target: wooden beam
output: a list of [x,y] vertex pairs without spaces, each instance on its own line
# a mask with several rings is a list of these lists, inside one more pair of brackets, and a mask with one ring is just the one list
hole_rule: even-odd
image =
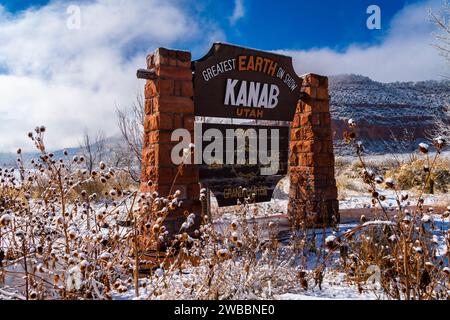
[[155,69],[138,69],[137,72],[137,78],[141,79],[154,80],[157,78],[156,72]]

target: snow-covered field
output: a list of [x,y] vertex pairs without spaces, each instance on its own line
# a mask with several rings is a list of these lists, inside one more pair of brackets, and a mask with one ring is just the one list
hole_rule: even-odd
[[[351,300],[364,300],[387,299],[387,298],[376,284],[367,283],[362,289],[350,281],[343,272],[339,272],[330,268],[325,270],[323,281],[320,287],[311,279],[308,282],[308,289],[305,289],[298,284],[282,285],[275,288],[271,288],[271,283],[257,284],[264,287],[260,289],[259,295],[242,293],[240,298],[245,299],[264,299],[287,300],[319,300],[328,299]],[[183,290],[201,275],[204,275],[208,270],[201,267],[184,269],[182,273],[178,272],[171,276],[170,289],[166,294],[161,295],[160,299],[174,298],[178,295],[183,296]],[[157,287],[158,279],[149,281],[143,278],[140,282],[154,283],[154,285],[147,285],[146,289],[140,289],[140,296],[137,298],[132,286],[125,292],[121,292],[113,291],[112,295],[113,299],[145,299],[149,298],[151,289]],[[336,235],[352,229],[358,224],[350,222],[340,224],[337,229],[315,230],[313,231],[318,243],[322,242],[324,238]],[[0,299],[24,299],[24,296],[15,288],[10,287],[7,284],[0,288]],[[441,219],[438,215],[433,215],[434,222],[437,223],[437,228],[443,230],[448,229],[449,223],[449,219]],[[317,263],[312,255],[311,258],[307,263],[307,268],[302,270],[313,273]],[[440,255],[444,255],[447,250],[444,237],[438,238]],[[225,229],[220,227],[221,222],[225,224],[229,222],[228,218],[232,219],[234,217],[230,216],[222,219],[217,223],[219,231],[223,231]],[[260,272],[267,272],[266,268],[271,268],[262,266]],[[240,274],[239,267],[235,265],[238,270],[233,270],[233,273]],[[9,282],[10,286],[15,282]],[[297,281],[287,279],[287,281]]]
[[[181,270],[174,268],[168,270],[163,267],[156,269],[153,277],[142,276],[139,282],[142,286],[137,297],[133,281],[121,280],[121,284],[110,293],[112,299],[213,299],[217,298],[204,283],[208,283],[208,276],[210,272],[210,262],[215,261],[217,247],[228,248],[231,224],[240,219],[239,228],[244,225],[250,230],[259,229],[258,233],[242,240],[255,242],[256,258],[252,260],[238,254],[231,259],[218,262],[215,274],[218,288],[227,291],[220,294],[221,299],[251,299],[388,299],[387,295],[383,294],[377,283],[354,283],[340,266],[341,253],[327,247],[327,241],[333,241],[364,224],[385,225],[396,223],[384,221],[373,221],[377,217],[366,214],[371,211],[371,196],[366,194],[367,186],[356,176],[351,178],[351,188],[339,189],[341,217],[342,223],[333,228],[311,229],[297,237],[293,237],[286,217],[289,185],[288,179],[282,179],[271,202],[252,205],[244,210],[242,206],[219,208],[212,201],[211,219],[212,235],[217,234],[217,240],[202,254],[210,260],[197,266],[188,265]],[[426,215],[436,248],[436,256],[443,258],[443,263],[448,266],[446,237],[444,236],[449,226],[449,219],[440,215],[450,203],[449,193],[426,194],[424,205],[435,206],[439,212],[428,211]],[[0,285],[0,299],[24,299],[23,286],[23,272],[20,268],[21,264],[17,263],[18,270],[9,266],[9,274]],[[118,221],[126,220],[127,209],[114,214],[114,219],[107,220],[108,224],[106,228],[101,227],[94,237],[109,240],[108,230],[115,230],[119,239],[131,233],[131,227],[119,225]],[[414,190],[396,191],[389,189],[379,190],[384,194],[383,206],[389,209],[397,206],[396,197],[400,194],[409,193],[408,201],[404,203],[405,208],[417,204],[417,196]],[[81,236],[88,233],[87,220],[94,226],[95,222],[94,217],[83,219],[83,211],[69,204],[66,209],[74,212],[73,218],[77,226],[77,234]],[[77,260],[74,267],[64,271],[67,277],[80,285],[84,282]],[[274,237],[278,239],[275,258],[265,256],[265,249]],[[92,210],[104,216],[103,208],[108,203],[92,202]],[[300,252],[294,239],[299,239],[311,247],[302,246]],[[364,212],[370,222],[361,223],[359,218]],[[52,245],[53,249],[59,245],[63,251],[63,243],[56,240]],[[318,269],[323,278],[318,282],[316,276]],[[57,228],[57,218],[52,220],[55,224],[47,227]],[[3,237],[2,246],[8,246],[7,239]],[[104,254],[108,254],[106,245],[99,258]],[[370,160],[383,162],[384,158]],[[303,283],[299,278],[299,274],[303,274]],[[105,256],[106,260],[114,258]],[[34,200],[29,201],[33,206]]]
[[[259,297],[252,294],[242,294],[241,298],[246,299],[264,299],[287,300],[326,300],[330,299],[347,300],[366,300],[387,299],[377,283],[367,283],[363,286],[358,286],[351,282],[343,272],[338,272],[331,269],[325,271],[323,281],[320,287],[311,280],[309,280],[307,289],[302,288],[299,284],[287,286],[284,291],[282,287],[273,288],[270,283],[261,284],[261,283],[254,284],[262,287]],[[183,290],[190,284],[197,279],[198,276],[207,271],[200,267],[198,268],[188,268],[183,270],[183,272],[176,272],[171,277],[169,292],[161,295],[160,299],[175,298],[178,296],[183,296]],[[124,293],[113,292],[113,298],[122,300],[129,299],[147,299],[151,291],[158,286],[158,278],[150,281],[142,278],[141,283],[146,282],[151,283],[144,289],[140,289],[140,296],[136,297],[135,292],[131,288]],[[10,288],[6,287],[0,289],[0,299],[20,299],[24,297]],[[336,234],[336,230],[326,229],[324,234],[322,230],[315,230],[314,234],[318,236],[317,242],[321,242],[326,237]],[[431,216],[439,229],[448,229],[449,219],[442,219],[436,215]],[[358,224],[352,223],[345,223],[338,226],[339,232],[344,232],[353,228]],[[312,257],[307,263],[308,267],[305,271],[312,273],[316,264],[315,258]],[[443,238],[439,238],[440,255],[445,255],[447,250]],[[234,273],[238,274],[242,271],[236,270],[228,270]],[[261,273],[266,268],[262,268]],[[164,271],[160,271],[162,275]],[[235,266],[239,269],[238,265]]]

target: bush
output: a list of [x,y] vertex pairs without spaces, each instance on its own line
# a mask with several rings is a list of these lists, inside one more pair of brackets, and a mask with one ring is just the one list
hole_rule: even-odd
[[[347,141],[354,146],[362,168],[361,176],[372,194],[372,204],[380,209],[380,215],[373,221],[367,221],[363,216],[359,226],[341,235],[342,240],[348,247],[348,254],[344,259],[342,267],[353,281],[361,288],[367,284],[367,270],[376,271],[375,279],[381,287],[384,294],[393,299],[448,299],[450,292],[449,281],[448,254],[439,250],[439,237],[444,238],[448,249],[450,234],[445,224],[437,227],[431,216],[432,211],[428,211],[423,208],[424,199],[423,195],[432,180],[436,175],[435,168],[441,166],[438,158],[446,142],[439,138],[433,142],[437,152],[430,158],[428,145],[421,143],[419,149],[425,159],[415,161],[408,165],[404,165],[390,173],[396,180],[377,175],[369,169],[362,155],[364,149],[362,145],[354,140],[357,134],[352,134],[352,138]],[[419,176],[421,182],[416,206],[410,212],[408,197],[400,193],[401,189],[416,186],[416,176]],[[383,194],[387,188],[395,191],[397,204],[394,215],[388,213],[384,202],[385,198]],[[447,218],[450,214],[450,207],[438,219]],[[351,126],[350,131],[355,130]]]
[[[391,170],[387,171],[386,175],[393,178],[397,181],[400,188],[404,190],[409,190],[415,188],[420,188],[425,183],[430,169],[426,159],[419,159],[408,164],[404,164]],[[443,160],[438,159],[433,165],[434,169],[430,174],[429,178],[426,182],[425,191],[432,194],[434,190],[445,193],[447,192],[450,181],[450,174],[449,161],[445,159]]]

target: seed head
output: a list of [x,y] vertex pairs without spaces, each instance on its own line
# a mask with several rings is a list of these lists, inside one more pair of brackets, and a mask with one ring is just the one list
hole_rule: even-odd
[[6,213],[7,214],[2,215],[0,218],[0,225],[1,227],[5,227],[9,225],[12,221],[13,220],[11,215],[10,215]]
[[100,222],[101,221],[104,219],[104,213],[101,211],[97,213],[97,218]]
[[392,178],[388,178],[387,180],[386,178],[385,184],[387,188],[394,188],[395,184],[394,180]]
[[375,182],[378,184],[380,184],[384,182],[384,178],[381,176],[376,176],[375,178]]
[[29,297],[31,300],[36,300],[38,296],[37,292],[33,290],[33,291],[30,292]]
[[435,147],[438,152],[442,150],[444,147],[446,143],[445,139],[442,137],[440,136],[436,138],[433,141],[433,143]]
[[[364,143],[363,145],[362,141],[357,141],[356,144],[356,150],[358,153],[362,153],[364,150]],[[349,134],[349,138],[350,136],[353,140],[356,136],[357,135],[353,132],[352,132]]]
[[366,216],[365,215],[361,215],[360,220],[361,223],[365,223],[367,220]]
[[232,242],[236,243],[238,240],[238,233],[236,232],[232,232],[231,237]]
[[75,229],[70,229],[68,232],[68,234],[70,238],[71,240],[72,238],[72,240],[76,238],[77,234]]
[[217,256],[222,259],[225,259],[229,257],[230,255],[230,253],[228,249],[219,249],[217,252]]
[[427,144],[423,143],[419,143],[419,151],[425,154],[427,154],[429,149],[429,146]]
[[89,265],[89,262],[86,260],[82,260],[79,265],[79,268],[81,272],[84,272]]
[[329,235],[325,240],[325,245],[326,245],[328,249],[335,249],[337,246],[337,240],[335,236],[333,235]]

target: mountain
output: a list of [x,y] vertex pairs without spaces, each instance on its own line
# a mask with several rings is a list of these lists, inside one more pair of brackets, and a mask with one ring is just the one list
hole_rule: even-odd
[[[336,154],[348,154],[352,152],[345,144],[342,139],[343,133],[347,126],[347,120],[351,118],[357,122],[358,139],[364,142],[367,152],[374,153],[408,152],[416,149],[418,143],[425,140],[427,130],[431,129],[434,117],[443,117],[443,105],[450,103],[450,80],[434,81],[381,83],[361,75],[347,74],[348,75],[329,76],[330,107]],[[16,155],[12,153],[0,153],[0,167],[14,166],[16,161]],[[113,150],[112,146],[117,145],[120,139],[119,137],[109,137],[106,142],[107,150]],[[68,148],[67,150],[70,156],[81,153],[80,148]],[[31,152],[23,154],[24,160],[35,158],[39,154]],[[55,158],[61,158],[64,150],[54,150]]]
[[[105,138],[104,143],[104,158],[107,160],[118,145],[123,145],[122,137],[117,136],[113,136]],[[54,150],[50,150],[54,155],[54,159],[59,159],[64,157],[64,151],[67,151],[67,157],[71,158],[76,155],[80,155],[84,153],[81,147],[73,147],[71,148],[62,149]],[[11,153],[4,153],[0,152],[0,167],[12,167],[16,166],[17,158],[17,154]],[[39,152],[22,152],[22,158],[26,163],[33,159],[39,158],[40,154]],[[96,147],[95,143],[90,145],[94,151]]]
[[[17,154],[11,153],[0,153],[0,167],[12,167],[16,166],[17,158]],[[66,150],[69,158],[81,152],[80,148],[68,148],[64,149],[56,150],[52,151],[55,159],[63,158],[64,154],[64,150]],[[22,157],[25,162],[29,162],[33,158],[37,159],[41,155],[37,152],[22,152]]]
[[[350,75],[329,76],[330,108],[334,133],[335,147],[337,153],[347,153],[348,151],[342,140],[343,131],[347,128],[347,120],[352,117],[358,125],[358,139],[364,142],[367,151],[372,153],[401,152],[412,151],[408,148],[415,149],[418,142],[426,139],[427,130],[431,129],[434,117],[443,117],[443,107],[450,102],[450,80],[437,81],[405,82],[384,83],[376,82],[365,76],[350,74]],[[399,140],[392,139],[394,137]]]

